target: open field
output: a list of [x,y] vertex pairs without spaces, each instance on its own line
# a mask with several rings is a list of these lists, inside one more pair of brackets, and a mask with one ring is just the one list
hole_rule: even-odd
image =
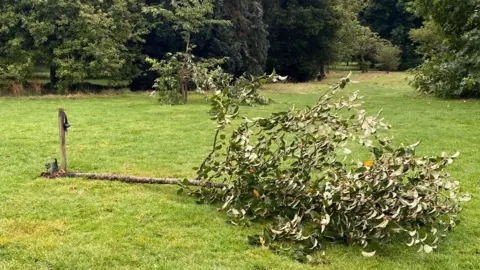
[[[466,204],[461,223],[440,245],[439,251],[432,254],[417,253],[400,242],[391,244],[372,258],[363,258],[358,247],[328,246],[325,253],[325,264],[317,266],[304,265],[266,250],[248,245],[246,236],[261,232],[262,225],[245,228],[228,225],[226,215],[217,211],[215,206],[195,204],[194,199],[184,195],[176,195],[177,186],[153,186],[66,179],[48,180],[37,178],[46,163],[58,156],[57,107],[65,108],[72,126],[67,136],[70,171],[115,173],[142,176],[173,177],[194,177],[192,168],[199,165],[211,146],[214,124],[210,121],[207,113],[209,106],[201,95],[192,95],[189,104],[184,106],[164,107],[158,105],[144,93],[95,96],[0,98],[0,268],[9,269],[134,269],[432,269],[480,269],[480,100],[442,100],[416,95],[404,79],[407,75],[403,73],[374,73],[354,74],[352,78],[359,83],[349,85],[348,91],[359,89],[364,97],[365,108],[373,114],[382,108],[384,116],[393,127],[390,133],[395,136],[397,142],[413,143],[422,139],[419,155],[461,152],[460,159],[450,168],[453,176],[461,181],[464,190],[472,194],[473,200]],[[344,74],[332,73],[330,79],[322,83],[270,85],[265,94],[277,102],[269,107],[241,108],[248,116],[263,115],[295,106],[300,107],[314,104],[320,93]]]

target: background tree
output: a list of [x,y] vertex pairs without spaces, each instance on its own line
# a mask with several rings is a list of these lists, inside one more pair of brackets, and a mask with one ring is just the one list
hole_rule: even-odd
[[264,74],[265,70],[269,46],[267,27],[263,20],[264,12],[261,1],[257,0],[216,0],[214,18],[227,20],[231,22],[232,26],[216,25],[207,30],[206,36],[208,36],[203,44],[198,46],[197,55],[204,57],[227,57],[228,59],[224,66],[226,71],[233,74],[238,77],[245,73],[255,75],[259,75]]
[[[191,42],[196,45],[191,52],[199,58],[227,58],[222,66],[227,72],[239,77],[245,73],[259,75],[264,73],[269,45],[266,25],[263,21],[264,11],[260,0],[215,0],[211,19],[229,21],[231,25],[221,24],[206,24],[199,32],[192,36]],[[166,20],[159,20],[147,14],[148,20],[155,25],[145,37],[146,41],[143,47],[142,53],[151,58],[164,59],[167,54],[184,51],[184,41],[180,33],[172,28],[172,23]],[[139,67],[144,71],[139,77],[135,78],[129,87],[134,90],[151,89],[157,74],[148,71],[151,67],[149,63],[139,62]],[[157,5],[165,1],[146,2],[149,5]]]
[[425,21],[423,26],[417,29],[413,29],[409,32],[411,39],[417,43],[416,49],[417,53],[428,58],[429,56],[440,53],[447,49],[443,44],[442,30],[441,30],[440,26],[436,24],[432,21]]
[[389,72],[398,70],[398,69],[400,65],[400,59],[402,51],[399,47],[388,44],[385,44],[378,49],[375,59],[379,64],[379,68],[382,70]]
[[25,19],[25,12],[19,12],[19,10],[23,10],[26,6],[23,2],[19,2],[11,0],[8,0],[0,2],[0,80],[4,83],[17,83],[25,81],[26,77],[32,72],[34,59],[31,47],[29,43],[29,35],[23,28],[23,22]]
[[412,85],[420,91],[444,97],[480,97],[480,57],[478,53],[480,46],[480,18],[477,12],[480,8],[480,2],[472,0],[463,1],[453,0],[436,1],[432,0],[416,0],[412,2],[415,10],[424,17],[429,19],[422,30],[412,32],[411,36],[419,42],[424,56],[424,62],[416,72]]
[[[139,12],[140,7],[134,0],[105,1],[75,1],[59,0],[37,1],[21,0],[4,2],[0,8],[5,19],[0,22],[0,26],[2,30],[0,39],[7,39],[14,42],[2,43],[0,51],[17,65],[23,67],[21,73],[24,81],[28,71],[33,70],[33,65],[42,64],[49,67],[50,73],[51,86],[58,89],[63,89],[73,84],[82,82],[89,77],[127,78],[133,74],[133,61],[138,55],[134,45],[142,41],[140,37],[145,31],[146,26]],[[18,54],[18,49],[26,52],[25,57],[14,59],[7,56]],[[9,70],[8,66],[2,65],[1,70]]]
[[335,38],[341,25],[341,15],[339,11],[336,7],[337,0],[295,0],[291,1],[281,0],[265,0],[265,19],[268,26],[269,36],[269,40],[271,45],[267,62],[267,70],[271,70],[275,69],[279,74],[288,74],[289,77],[297,81],[304,81],[319,77],[321,78],[325,76],[325,66],[335,61]]
[[207,25],[218,24],[228,24],[228,22],[223,20],[216,20],[211,18],[213,11],[213,1],[209,0],[204,1],[200,0],[190,1],[192,0],[184,0],[182,1],[174,1],[164,2],[163,4],[145,7],[144,12],[160,18],[161,22],[167,22],[172,25],[172,29],[178,32],[183,39],[184,43],[184,51],[183,55],[177,55],[174,60],[175,61],[181,60],[180,63],[178,72],[179,88],[179,92],[183,97],[185,103],[187,101],[188,91],[188,80],[189,74],[187,74],[189,64],[192,60],[193,56],[191,55],[192,47],[195,47],[191,43],[193,34],[197,34],[203,30]]
[[419,28],[422,24],[422,20],[421,16],[417,16],[408,11],[408,0],[369,0],[365,8],[359,14],[362,25],[368,26],[382,38],[388,40],[393,44],[399,47],[402,51],[400,69],[404,70],[418,66],[421,62],[421,56],[416,53],[415,46],[409,35],[409,31],[412,29]]
[[362,72],[367,72],[373,61],[375,61],[377,52],[384,44],[388,43],[388,41],[381,39],[378,34],[372,31],[369,27],[361,25],[358,14],[365,6],[365,2],[361,0],[356,1],[342,0],[337,7],[341,13],[341,27],[338,33],[336,48],[337,50],[337,61],[345,61],[347,62],[355,60],[357,61]]

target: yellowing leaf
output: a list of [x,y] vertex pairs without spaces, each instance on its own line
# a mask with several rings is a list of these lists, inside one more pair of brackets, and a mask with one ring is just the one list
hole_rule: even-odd
[[253,191],[254,196],[259,199],[261,198],[261,194],[255,189]]
[[372,160],[367,160],[369,161],[366,161],[362,164],[366,167],[372,167],[374,163],[374,161]]

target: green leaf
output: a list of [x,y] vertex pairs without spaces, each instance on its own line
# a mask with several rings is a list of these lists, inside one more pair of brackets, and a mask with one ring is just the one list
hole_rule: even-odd
[[389,220],[387,219],[385,220],[381,223],[374,228],[386,228],[389,222]]
[[376,158],[378,159],[383,155],[383,151],[380,149],[376,147],[374,147],[373,150],[373,152]]
[[355,173],[363,173],[367,171],[368,170],[367,167],[362,166],[362,167],[357,168],[355,171]]

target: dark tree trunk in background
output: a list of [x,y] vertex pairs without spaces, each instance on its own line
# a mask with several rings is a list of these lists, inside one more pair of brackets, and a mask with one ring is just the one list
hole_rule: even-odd
[[55,89],[57,84],[59,80],[58,76],[57,75],[57,69],[56,65],[52,63],[51,65],[50,63],[50,81],[52,89]]
[[368,67],[366,62],[365,61],[365,56],[363,52],[362,52],[360,56],[361,69],[362,73],[364,73],[368,72]]
[[326,78],[326,68],[324,64],[321,64],[320,66],[320,70],[318,78],[319,81],[320,79],[320,81]]
[[183,66],[180,71],[180,79],[179,77],[180,83],[179,81],[180,87],[179,92],[182,96],[185,103],[188,101],[188,92],[187,83],[185,79],[185,69]]

